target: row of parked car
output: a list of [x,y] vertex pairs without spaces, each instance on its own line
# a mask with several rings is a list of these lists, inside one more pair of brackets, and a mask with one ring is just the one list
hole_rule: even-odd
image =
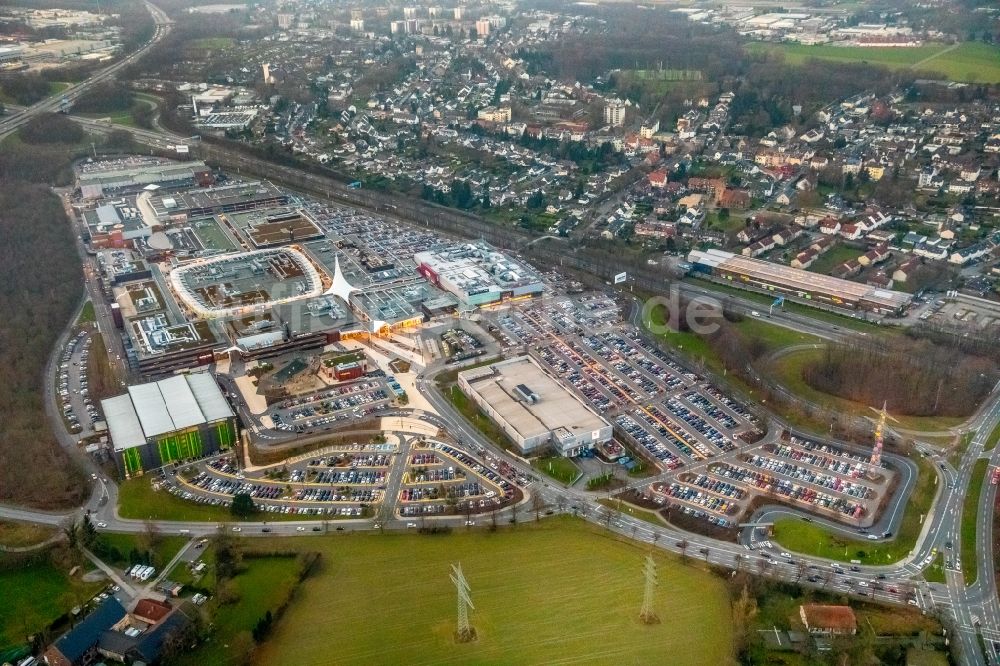
[[835,492],[844,494],[861,499],[872,499],[876,494],[871,488],[838,475],[827,474],[788,462],[756,454],[744,456],[745,462],[776,475],[780,475],[800,481],[810,483]]
[[342,471],[332,470],[322,470],[318,472],[313,482],[320,484],[347,485],[369,485],[384,484],[387,475],[385,470],[376,469],[362,470],[351,469]]
[[805,450],[795,447],[783,444],[776,446],[768,444],[764,448],[772,455],[805,463],[821,469],[826,469],[839,474],[855,477],[860,476],[863,471],[865,463],[859,458],[853,461],[850,457],[838,458],[822,452]]
[[[635,337],[630,340],[615,332],[608,332],[600,335],[601,340],[612,347],[620,354],[654,378],[658,385],[669,391],[677,390],[692,381],[682,367],[660,353],[654,355],[640,345],[634,345]],[[633,335],[637,334],[633,329]]]
[[[622,414],[616,418],[616,425],[627,433],[636,445],[640,446],[669,469],[676,469],[684,464],[679,457],[672,453],[663,442],[652,435],[629,414]],[[641,410],[637,409],[632,412],[635,416],[644,420],[650,418]],[[664,427],[663,434],[670,435]]]
[[91,342],[86,333],[82,331],[68,341],[60,360],[57,391],[61,401],[62,412],[68,423],[70,431],[77,434],[83,430],[80,420],[81,416],[73,408],[69,383],[70,363],[78,345],[82,344],[81,360],[72,364],[77,367],[80,388],[72,390],[82,396],[89,420],[94,424],[101,419],[101,415],[90,396],[87,369]]
[[651,404],[643,410],[653,417],[652,421],[659,424],[663,430],[667,430],[668,435],[662,435],[660,427],[655,430],[675,445],[687,456],[694,459],[705,459],[715,456],[716,452],[698,439],[684,427],[683,422],[679,417],[669,415],[665,410],[666,405],[662,408],[656,404]]
[[652,485],[651,489],[654,494],[663,496],[679,502],[691,504],[708,511],[721,515],[730,515],[736,513],[739,507],[738,503],[702,491],[683,483],[673,482],[669,483],[657,483]]
[[348,467],[352,468],[365,467],[385,467],[389,465],[391,460],[391,455],[379,453],[381,454],[359,455],[347,455],[331,456],[309,460],[309,467],[318,467],[322,466],[331,467]]
[[681,398],[696,407],[709,417],[725,428],[731,430],[737,429],[740,425],[738,421],[727,413],[723,409],[716,405],[708,398],[696,391],[689,391],[680,396]]
[[454,466],[449,466],[448,468],[430,469],[411,470],[409,474],[409,483],[419,483],[449,481],[464,477],[464,472],[461,470],[456,470]]
[[695,475],[691,474],[686,474],[681,476],[681,480],[704,490],[732,499],[741,500],[747,496],[746,491],[730,483],[702,474]]
[[785,479],[780,479],[764,471],[758,471],[724,463],[714,463],[709,469],[709,473],[755,488],[765,493],[773,493],[789,501],[798,502],[817,508],[826,509],[853,518],[861,517],[864,513],[864,508],[860,503],[841,497],[835,497],[826,493],[820,492]]
[[338,489],[310,488],[300,489],[293,492],[290,498],[297,501],[314,502],[337,502],[372,503],[378,500],[381,495],[380,491],[370,489],[342,487]]
[[728,452],[736,448],[732,441],[723,433],[685,405],[679,400],[675,398],[669,398],[664,404],[673,416],[679,419],[689,427],[699,433],[713,445],[723,452]]

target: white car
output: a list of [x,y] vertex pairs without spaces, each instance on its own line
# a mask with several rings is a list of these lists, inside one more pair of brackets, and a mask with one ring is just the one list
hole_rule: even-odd
[[859,581],[858,584],[859,587],[868,587],[869,585],[869,583],[865,581]]
[[107,523],[103,522],[99,522],[95,525],[99,528],[106,528],[108,527]]
[[233,532],[241,532],[241,527],[237,526],[234,526],[232,529]]
[[301,532],[305,531],[305,527],[303,526],[299,526],[295,528],[297,532]]

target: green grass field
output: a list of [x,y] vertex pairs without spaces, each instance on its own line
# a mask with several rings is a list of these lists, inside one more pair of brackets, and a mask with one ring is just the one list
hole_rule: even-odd
[[231,47],[235,44],[235,40],[230,37],[219,36],[221,37],[213,37],[197,39],[188,42],[189,48],[204,49],[222,49]]
[[923,572],[924,578],[929,582],[946,583],[946,578],[944,564],[944,557],[943,553],[938,553],[938,554],[930,565]]
[[964,499],[961,527],[961,561],[966,585],[971,585],[976,582],[977,574],[976,540],[977,534],[977,515],[980,498],[986,478],[986,473],[990,462],[986,459],[979,459],[975,463],[970,480],[969,487]]
[[538,458],[532,461],[532,467],[561,483],[565,485],[569,485],[577,478],[580,473],[579,468],[569,459],[562,456],[546,456],[548,457]]
[[[178,664],[196,666],[204,664],[221,665],[246,663],[246,650],[250,645],[244,640],[236,639],[241,634],[247,635],[267,610],[275,608],[296,583],[297,570],[295,557],[270,557],[245,560],[246,570],[232,579],[239,594],[239,602],[213,607],[214,638],[176,660]],[[316,636],[328,650],[331,635]]]
[[236,248],[225,233],[214,219],[203,219],[192,224],[195,233],[199,240],[206,249],[223,250],[230,250]]
[[876,544],[864,539],[852,539],[833,534],[815,523],[808,523],[798,519],[780,519],[775,522],[773,540],[789,550],[809,555],[847,562],[855,558],[866,564],[876,565],[894,562],[906,557],[915,545],[921,529],[923,517],[929,510],[935,494],[937,476],[931,463],[924,458],[914,457],[920,471],[908,502],[899,530],[889,542]]
[[1000,423],[998,423],[991,432],[987,439],[984,443],[984,451],[988,451],[993,449],[1000,440]]
[[[785,347],[802,344],[815,344],[823,342],[820,338],[776,325],[763,318],[748,316],[736,324],[737,329],[747,337],[763,341],[769,351],[775,351]],[[664,331],[656,334],[658,338],[677,349],[685,356],[695,361],[703,362],[707,368],[719,374],[723,373],[723,366],[717,354],[706,339],[694,333],[674,331],[668,328]],[[651,313],[652,323],[658,327],[662,326],[665,314],[664,308],[657,308]]]
[[25,642],[26,636],[46,627],[64,613],[84,602],[103,587],[103,583],[84,583],[70,580],[67,575],[46,562],[10,571],[0,571],[0,585],[3,601],[0,605],[0,649]]
[[832,269],[841,264],[852,259],[855,259],[863,253],[856,249],[843,245],[837,245],[818,257],[807,270],[815,273],[828,274]]
[[93,302],[88,300],[84,305],[78,318],[76,324],[79,325],[96,321],[96,317]]
[[[657,609],[662,623],[646,626],[638,620],[643,584],[641,569],[647,549],[568,517],[491,533],[482,530],[439,537],[411,535],[354,535],[333,539],[294,540],[302,549],[321,550],[323,557],[317,572],[303,583],[270,640],[254,655],[253,664],[296,664],[538,664],[675,663],[687,666],[727,664],[733,660],[729,601],[723,582],[706,571],[681,565],[675,557],[659,553]],[[455,595],[448,577],[451,563],[461,563],[475,608],[469,615],[479,639],[466,645],[454,643]]]
[[[116,553],[117,557],[102,554],[102,560],[111,566],[123,569],[139,562],[132,560],[130,556],[132,552],[142,550],[142,541],[139,535],[111,533],[100,533],[97,538],[98,542],[108,548],[107,553]],[[152,559],[150,563],[160,569],[168,564],[172,558],[176,555],[188,540],[182,536],[160,536],[155,546],[152,550]],[[100,545],[91,549],[96,552]]]
[[893,68],[912,68],[919,72],[935,73],[955,81],[975,83],[1000,83],[1000,47],[976,42],[964,42],[953,48],[943,44],[931,44],[910,48],[882,47],[849,47],[825,45],[779,44],[754,43],[747,46],[751,52],[775,52],[783,54],[787,64],[800,65],[813,58],[840,62],[868,63]]
[[116,111],[104,113],[83,113],[75,114],[82,117],[97,120],[107,119],[113,124],[131,127],[135,127],[135,122],[130,110]]
[[53,528],[27,523],[2,520],[0,524],[0,544],[10,547],[26,547],[42,543],[55,535],[57,530]]

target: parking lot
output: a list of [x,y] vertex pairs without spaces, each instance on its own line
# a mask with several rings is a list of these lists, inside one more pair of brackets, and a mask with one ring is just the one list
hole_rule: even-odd
[[616,304],[607,297],[590,295],[576,299],[565,297],[495,313],[493,334],[507,349],[526,351],[555,376],[568,383],[582,400],[615,425],[615,437],[656,464],[663,473],[645,492],[652,501],[724,528],[734,528],[761,499],[791,505],[859,528],[872,523],[879,505],[892,484],[893,472],[885,467],[869,472],[867,458],[832,446],[793,439],[781,440],[773,433],[766,437],[753,410],[660,349],[631,325],[621,325]]
[[389,471],[397,456],[397,445],[372,443],[327,447],[320,452],[249,473],[240,470],[232,456],[221,456],[183,468],[179,474],[167,477],[171,492],[187,500],[222,506],[228,505],[236,493],[248,493],[264,512],[321,516],[362,517],[369,506],[382,501]]
[[442,442],[422,442],[413,448],[409,457],[399,494],[398,513],[403,518],[433,515],[464,514],[470,516],[496,510],[520,500],[522,496],[516,480],[510,480],[498,469],[493,469],[488,462],[481,462],[467,452]]
[[829,445],[793,438],[769,442],[732,452],[722,460],[713,460],[703,464],[696,470],[678,472],[671,481],[653,483],[648,490],[648,496],[662,506],[670,505],[686,514],[725,528],[735,527],[754,506],[754,499],[785,504],[862,529],[874,520],[880,503],[892,486],[894,472],[887,468],[868,470],[868,460],[858,454]]
[[89,384],[87,373],[87,365],[92,340],[84,330],[69,339],[60,357],[59,370],[56,387],[61,409],[71,432],[77,434],[88,434],[93,431],[94,425],[102,419],[98,408],[90,397]]
[[271,407],[270,415],[276,429],[297,432],[331,425],[338,421],[358,419],[388,408],[392,393],[384,378],[368,378],[341,385],[320,392],[285,400]]
[[399,516],[405,518],[436,515],[479,514],[501,508],[524,498],[520,488],[529,482],[509,466],[489,456],[476,456],[448,443],[433,441],[418,441],[404,460],[396,443],[376,443],[336,445],[252,472],[239,469],[232,455],[223,455],[163,472],[161,479],[171,493],[189,501],[227,507],[236,493],[248,493],[264,512],[323,517],[365,517],[374,514],[373,506],[387,501],[393,503]]
[[581,398],[615,425],[619,436],[664,469],[675,469],[727,453],[760,437],[760,431],[749,409],[727,396],[700,376],[689,371],[649,342],[632,326],[614,325],[620,321],[616,304],[606,297],[590,296],[575,300],[566,299],[502,313],[497,319],[498,335],[505,346],[523,346],[554,375],[569,383]]

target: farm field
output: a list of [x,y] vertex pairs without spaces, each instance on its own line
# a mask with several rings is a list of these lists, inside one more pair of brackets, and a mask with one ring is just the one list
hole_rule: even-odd
[[[638,620],[643,584],[641,568],[647,549],[570,518],[557,518],[494,533],[479,531],[442,536],[378,535],[296,540],[296,547],[323,552],[318,570],[299,587],[294,602],[276,626],[271,638],[253,655],[255,664],[396,663],[416,664],[583,663],[662,663],[666,654],[672,663],[715,665],[731,661],[732,640],[728,597],[722,581],[706,571],[680,565],[674,556],[657,555],[659,582],[657,605],[662,623],[648,626]],[[468,645],[454,643],[455,595],[448,576],[451,563],[461,563],[475,607],[470,616],[479,638]]]
[[778,52],[783,54],[787,63],[794,65],[801,64],[812,58],[842,62],[858,62],[884,66],[891,68],[912,68],[917,71],[936,73],[955,81],[975,83],[1000,83],[1000,48],[988,44],[967,42],[956,45],[932,44],[909,48],[883,47],[851,47],[826,45],[778,44],[753,43],[747,46],[751,52]]

